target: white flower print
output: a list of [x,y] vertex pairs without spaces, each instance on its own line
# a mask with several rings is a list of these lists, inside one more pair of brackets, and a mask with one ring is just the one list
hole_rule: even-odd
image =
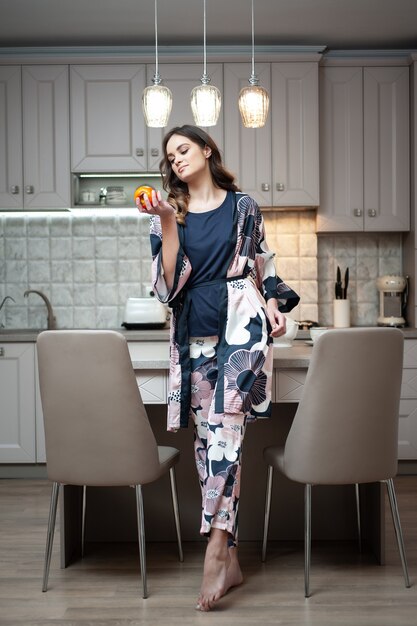
[[190,342],[189,346],[190,354],[190,358],[197,359],[202,355],[208,358],[214,357],[216,353],[215,352],[216,340],[209,338],[193,338]]
[[239,450],[236,450],[235,447],[228,445],[223,439],[212,445],[208,448],[208,457],[209,461],[215,461],[219,462],[225,459],[233,463],[237,460]]

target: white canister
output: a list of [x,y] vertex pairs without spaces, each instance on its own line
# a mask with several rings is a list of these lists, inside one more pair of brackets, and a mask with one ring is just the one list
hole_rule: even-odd
[[350,327],[350,301],[347,299],[335,299],[333,302],[333,324],[335,328],[345,328]]
[[81,201],[84,203],[94,203],[96,198],[95,195],[94,191],[89,190],[85,190],[81,192]]

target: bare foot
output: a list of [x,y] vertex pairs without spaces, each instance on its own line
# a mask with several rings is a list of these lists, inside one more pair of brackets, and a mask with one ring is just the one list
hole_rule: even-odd
[[227,532],[217,529],[212,529],[211,535],[207,546],[204,565],[203,578],[199,597],[196,608],[202,611],[209,611],[217,600],[225,593],[227,581],[227,573],[230,562],[230,558],[227,543]]
[[233,547],[228,549],[230,559],[229,564],[227,568],[226,580],[225,587],[223,595],[231,588],[240,585],[243,581],[243,576],[238,559],[237,554],[237,548]]
[[[196,609],[202,611],[208,611],[212,609],[215,602],[225,595],[230,588],[240,585],[243,581],[243,577],[238,560],[236,548],[227,548],[227,534],[225,543],[223,535],[218,536],[213,529],[211,538],[207,547],[204,566],[203,579]],[[222,533],[225,531],[217,531]]]

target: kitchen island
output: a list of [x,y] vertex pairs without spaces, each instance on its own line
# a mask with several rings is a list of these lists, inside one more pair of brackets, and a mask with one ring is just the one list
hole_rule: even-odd
[[[303,332],[290,348],[274,346],[273,399],[273,411],[271,419],[261,419],[248,426],[244,444],[242,477],[243,485],[240,507],[240,540],[261,541],[262,537],[266,480],[266,467],[262,459],[263,448],[271,443],[284,444],[301,396],[313,348],[305,342],[309,333]],[[200,496],[192,452],[193,428],[182,429],[176,434],[166,432],[166,411],[169,363],[169,330],[133,330],[115,329],[126,337],[137,381],[157,440],[160,445],[176,446],[181,451],[181,460],[177,468],[177,477],[184,541],[201,541],[199,534]],[[133,489],[88,488],[86,541],[136,541],[136,517]],[[356,523],[354,490],[352,486],[314,488],[313,523],[313,540],[331,540],[356,542]],[[301,541],[303,536],[303,486],[289,481],[276,473],[275,478],[269,540]],[[168,482],[164,478],[158,482],[144,487],[147,541],[175,541]],[[81,521],[81,490],[77,487],[66,486],[61,501],[61,516],[62,566],[66,565],[80,555]],[[383,501],[380,484],[362,487],[363,539],[381,563],[384,559],[384,526]],[[33,344],[41,330],[19,329],[1,329],[0,338],[7,356],[8,345]],[[40,438],[43,433],[41,407],[38,401],[36,418],[39,425],[37,451],[43,450]],[[406,339],[417,337],[417,329],[404,329]],[[43,467],[38,465],[34,468],[38,471]],[[406,342],[414,346],[415,341]]]
[[[293,419],[302,390],[313,348],[303,340],[297,340],[292,347],[274,347],[273,413],[271,419],[261,419],[247,428],[244,446],[239,540],[261,541],[262,536],[266,482],[266,467],[262,459],[262,449],[271,442],[284,443]],[[167,339],[156,341],[148,335],[147,340],[129,341],[129,349],[136,375],[158,444],[177,446],[181,453],[181,459],[177,469],[177,479],[183,537],[183,541],[199,541],[200,493],[194,465],[192,428],[182,429],[176,434],[166,432],[166,404],[169,348]],[[127,488],[87,488],[86,542],[107,541],[136,541],[136,524],[134,490]],[[355,497],[353,486],[321,486],[314,489],[313,540],[326,541],[350,541],[357,550]],[[270,540],[301,541],[303,537],[303,485],[294,483],[276,473],[274,483],[273,501],[269,536]],[[164,478],[156,483],[144,486],[146,535],[148,541],[175,541],[168,480]],[[362,528],[364,547],[373,552],[380,563],[384,563],[384,522],[383,493],[379,483],[362,486]],[[64,567],[80,556],[82,490],[78,487],[66,486],[61,501],[61,563]]]

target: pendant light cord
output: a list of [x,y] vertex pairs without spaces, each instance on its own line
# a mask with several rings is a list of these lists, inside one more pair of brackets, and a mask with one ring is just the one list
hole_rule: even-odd
[[159,74],[158,53],[158,37],[157,14],[157,0],[155,0],[154,7],[154,14],[155,36],[155,74],[153,80],[154,84],[156,85],[160,83],[161,79]]
[[254,0],[252,0],[251,5],[251,11],[252,31],[251,35],[252,37],[252,77],[256,76],[255,75],[254,53]]
[[205,75],[207,74],[206,69],[206,0],[203,0],[203,43],[204,41],[203,50],[203,74]]
[[253,86],[255,86],[259,84],[259,80],[255,74],[255,63],[254,59],[255,55],[254,50],[254,0],[252,0],[251,5],[251,11],[252,33],[251,32],[252,39],[252,70],[251,75],[249,79],[249,83]]
[[201,78],[202,84],[207,84],[211,81],[207,74],[206,43],[206,0],[203,0],[203,74]]

